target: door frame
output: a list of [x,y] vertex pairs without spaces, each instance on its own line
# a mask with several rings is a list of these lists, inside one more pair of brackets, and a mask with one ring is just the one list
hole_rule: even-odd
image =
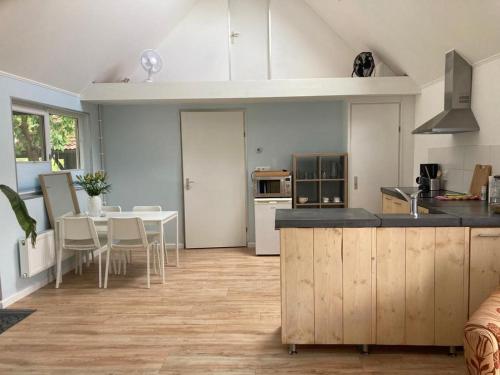
[[[414,110],[415,104],[413,99],[405,96],[399,97],[392,97],[388,96],[383,98],[350,98],[346,100],[347,130],[347,140],[349,157],[348,161],[350,176],[354,176],[351,166],[352,160],[352,120],[352,110],[353,106],[363,104],[367,105],[374,104],[399,104],[399,124],[398,147],[398,170],[397,174],[398,186],[402,184],[412,184],[413,179],[414,157],[413,136],[411,133],[414,127]],[[354,189],[353,184],[349,180],[349,190]],[[349,206],[351,206],[351,200],[352,194],[349,194]]]
[[248,247],[248,213],[249,197],[248,186],[249,182],[247,152],[247,111],[243,108],[214,108],[208,109],[198,108],[196,109],[181,109],[178,111],[179,121],[180,146],[181,156],[180,160],[181,174],[182,207],[183,217],[183,232],[184,244],[186,244],[186,218],[185,209],[184,176],[183,150],[182,133],[182,112],[242,112],[243,116],[244,160],[245,182],[245,226],[246,230],[245,235],[245,239],[246,247]]

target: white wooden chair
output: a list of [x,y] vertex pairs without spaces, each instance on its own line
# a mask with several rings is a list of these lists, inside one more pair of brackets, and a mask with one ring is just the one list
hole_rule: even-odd
[[[107,288],[110,258],[112,252],[120,252],[124,255],[129,251],[146,251],[147,287],[150,288],[150,250],[153,244],[148,242],[148,240],[142,219],[138,218],[110,218],[108,221],[108,251],[106,261],[106,266],[104,288]],[[126,274],[126,261],[124,264],[124,274]],[[160,268],[162,273],[163,271],[162,266]]]
[[[103,225],[96,225],[97,233],[98,231],[99,238],[102,243],[107,242],[107,225],[105,224]],[[122,210],[121,206],[117,205],[113,206],[102,206],[102,212],[106,213],[111,212],[122,212]],[[119,269],[115,260],[113,260],[113,270],[116,275],[119,271]]]
[[93,220],[88,217],[63,217],[59,226],[59,241],[60,245],[58,251],[59,251],[57,264],[56,283],[56,288],[59,288],[59,285],[62,280],[62,257],[63,251],[73,251],[75,255],[75,273],[79,267],[80,276],[82,273],[82,255],[86,255],[93,254],[98,255],[99,271],[99,276],[98,286],[102,287],[101,274],[101,253],[107,250],[107,246],[101,246]]
[[[161,256],[160,249],[160,227],[153,225],[145,225],[147,237],[148,237],[148,242],[153,243],[154,247],[153,259],[153,263],[154,271],[157,272],[157,264],[158,266],[158,270],[161,262],[160,257]],[[162,206],[134,206],[131,211],[138,212],[162,212]],[[168,259],[166,257],[166,263],[168,263]]]

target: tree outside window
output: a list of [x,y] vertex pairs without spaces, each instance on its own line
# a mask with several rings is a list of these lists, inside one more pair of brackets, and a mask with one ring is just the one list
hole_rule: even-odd
[[78,118],[62,115],[50,114],[49,118],[50,128],[50,142],[51,146],[50,153],[50,158],[53,172],[62,170],[75,169],[79,168],[79,154],[78,150],[79,146],[78,133]]
[[13,112],[13,120],[14,142],[16,161],[21,162],[34,162],[46,160],[45,150],[44,127],[44,116],[35,114],[31,114],[19,112]]

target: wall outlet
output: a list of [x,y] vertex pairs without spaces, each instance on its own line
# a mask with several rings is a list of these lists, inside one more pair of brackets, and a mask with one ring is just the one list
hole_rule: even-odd
[[266,171],[271,169],[271,167],[269,166],[257,166],[259,167],[255,167],[255,171]]

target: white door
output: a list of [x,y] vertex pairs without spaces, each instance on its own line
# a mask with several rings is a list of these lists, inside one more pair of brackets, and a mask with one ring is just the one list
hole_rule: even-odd
[[381,212],[382,208],[380,187],[387,186],[398,186],[399,174],[399,141],[400,103],[387,103],[365,104],[351,103],[350,108],[349,167],[350,181],[349,187],[350,207],[364,208],[374,213]]
[[269,0],[229,0],[230,22],[230,33],[231,80],[259,80],[268,79],[268,4]]
[[185,245],[188,248],[233,247],[246,246],[246,180],[244,130],[244,113],[240,111],[223,111],[219,112],[181,112],[182,149],[184,194]]

